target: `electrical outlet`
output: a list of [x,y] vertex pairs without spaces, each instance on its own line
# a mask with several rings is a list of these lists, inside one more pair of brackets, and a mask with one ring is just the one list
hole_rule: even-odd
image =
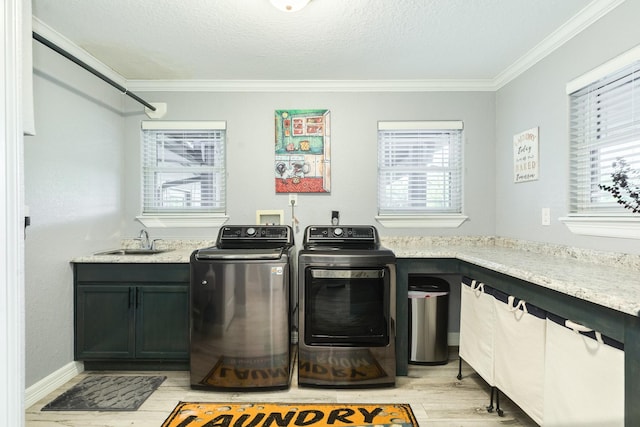
[[550,208],[542,208],[541,217],[541,221],[543,226],[549,226],[550,224]]
[[297,196],[297,194],[293,193],[289,193],[289,204],[293,206],[297,206],[298,201]]

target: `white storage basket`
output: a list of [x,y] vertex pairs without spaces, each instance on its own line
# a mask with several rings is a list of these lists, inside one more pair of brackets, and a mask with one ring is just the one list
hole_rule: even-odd
[[490,385],[494,386],[494,356],[493,339],[495,319],[493,297],[490,293],[492,289],[479,282],[463,276],[461,290],[461,313],[460,324],[459,355],[467,363]]
[[538,424],[543,424],[544,399],[545,355],[546,313],[542,310],[521,300],[498,291],[494,291],[494,300],[496,315],[495,338],[494,342],[495,386],[519,406]]
[[624,426],[624,352],[621,344],[579,324],[548,314],[547,319],[547,334],[545,384],[544,426],[577,426],[581,425],[604,426]]

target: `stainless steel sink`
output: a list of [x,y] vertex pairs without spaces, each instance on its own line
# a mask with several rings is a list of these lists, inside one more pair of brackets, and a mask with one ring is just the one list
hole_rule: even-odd
[[155,249],[133,248],[124,248],[120,249],[109,250],[95,253],[93,255],[151,255],[156,254],[173,251],[173,249]]

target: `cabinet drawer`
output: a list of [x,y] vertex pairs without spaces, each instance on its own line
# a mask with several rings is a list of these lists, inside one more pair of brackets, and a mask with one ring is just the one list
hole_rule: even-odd
[[178,283],[189,283],[189,264],[132,263],[128,264],[118,263],[83,263],[81,264],[74,264],[75,276],[76,282],[142,282],[165,283],[169,282]]

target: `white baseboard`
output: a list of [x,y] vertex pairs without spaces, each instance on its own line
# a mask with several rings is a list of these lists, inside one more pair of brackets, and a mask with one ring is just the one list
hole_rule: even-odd
[[25,408],[28,408],[36,403],[50,393],[77,375],[84,371],[84,364],[81,362],[71,362],[26,389],[25,394]]

